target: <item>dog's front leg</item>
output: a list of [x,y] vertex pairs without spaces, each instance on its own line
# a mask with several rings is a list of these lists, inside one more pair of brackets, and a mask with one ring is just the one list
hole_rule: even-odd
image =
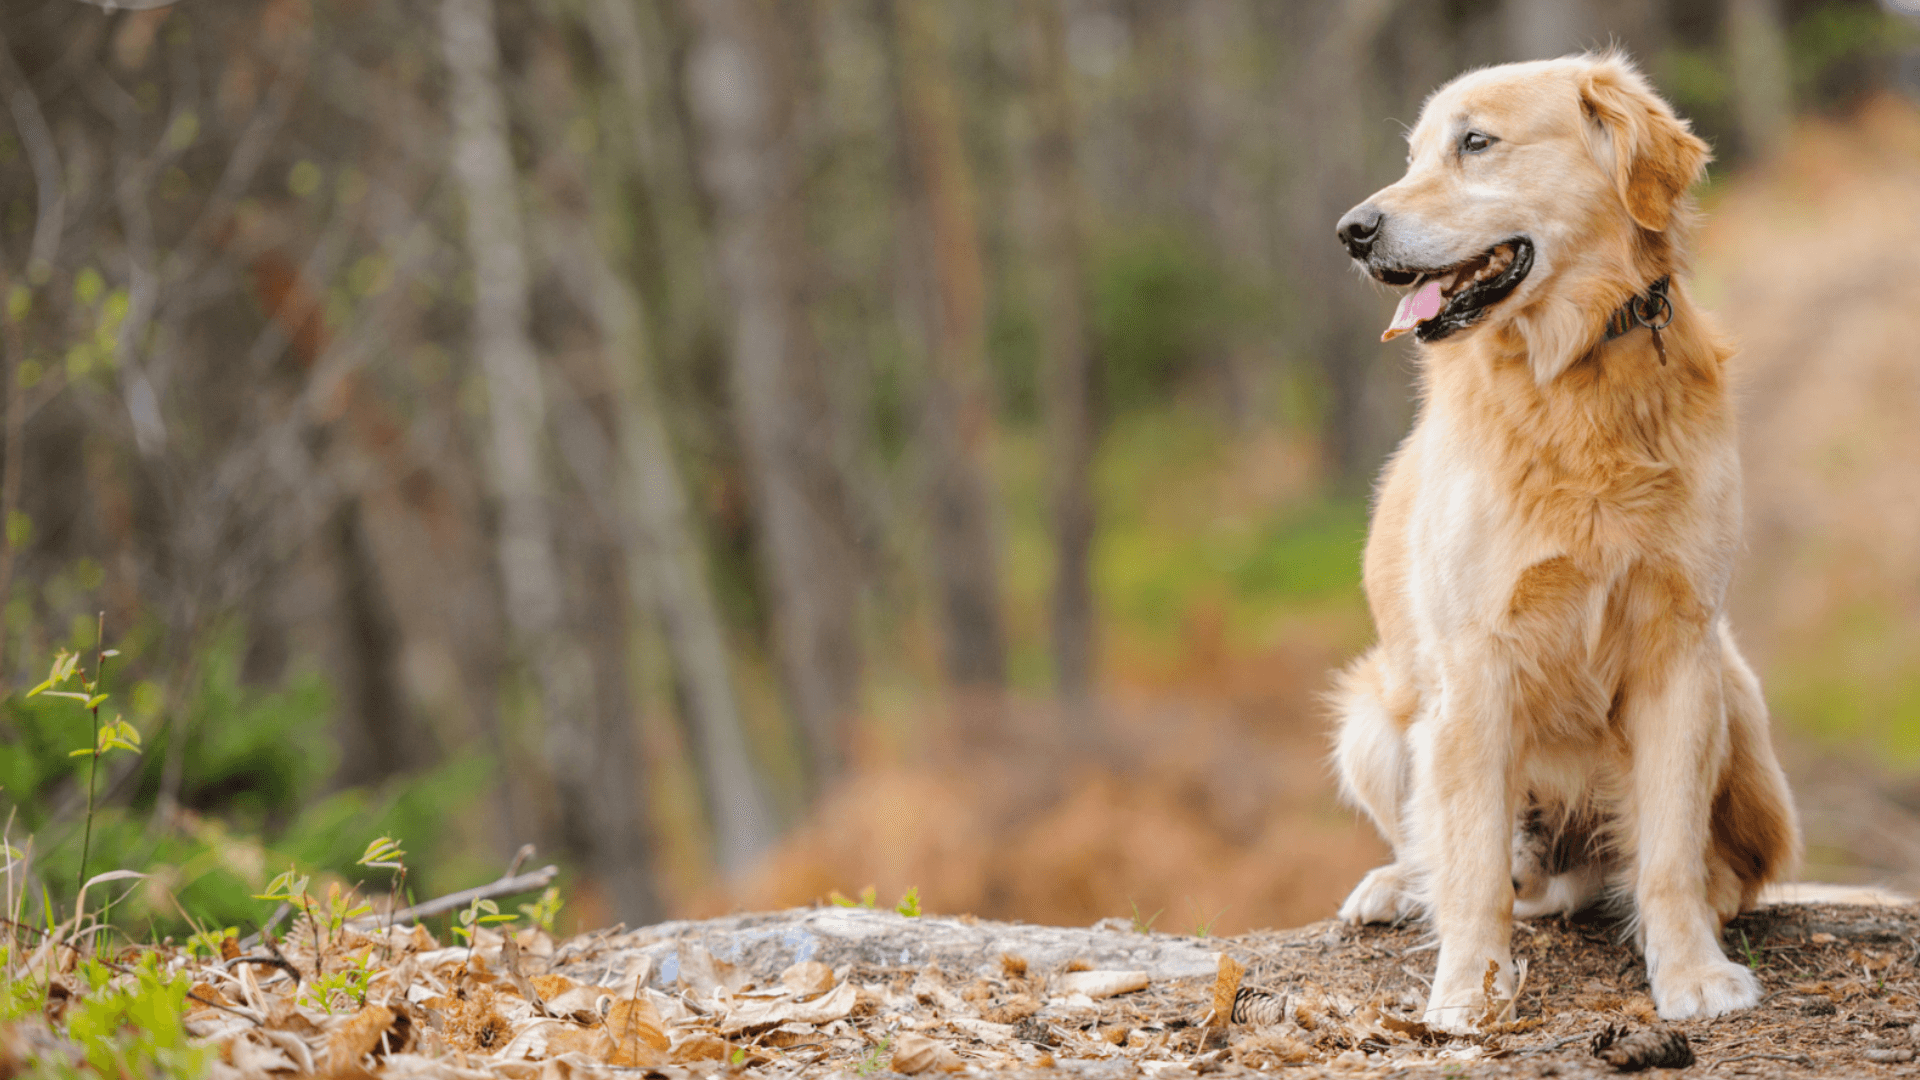
[[1408,822],[1419,846],[1419,866],[1425,871],[1439,947],[1436,972],[1425,1016],[1428,1026],[1458,1032],[1474,1030],[1487,1009],[1487,976],[1491,968],[1496,996],[1512,993],[1510,950],[1514,896],[1510,873],[1512,821],[1512,708],[1505,671],[1482,655],[1443,681],[1438,710],[1413,729],[1415,762],[1411,814]]
[[1653,998],[1661,1017],[1673,1020],[1715,1016],[1756,1004],[1762,995],[1754,972],[1727,959],[1718,942],[1719,919],[1709,900],[1708,865],[1710,813],[1728,743],[1717,639],[1688,647],[1641,690],[1629,690],[1624,716],[1632,747],[1632,827],[1636,845],[1635,894]]

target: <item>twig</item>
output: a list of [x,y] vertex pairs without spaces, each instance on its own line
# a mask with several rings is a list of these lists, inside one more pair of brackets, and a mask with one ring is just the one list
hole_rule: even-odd
[[302,980],[302,974],[299,969],[288,960],[283,954],[270,930],[262,930],[262,940],[274,958],[290,972],[297,988]]
[[95,794],[98,762],[101,755],[99,744],[99,707],[98,698],[106,654],[104,639],[104,610],[99,613],[96,635],[96,669],[94,681],[85,685],[88,696],[95,700],[90,709],[93,732],[88,778],[86,818],[81,856],[76,884],[77,893],[84,895],[87,878],[86,872],[90,851],[90,839],[95,810]]
[[298,984],[301,980],[301,975],[298,969],[283,957],[277,956],[258,956],[244,955],[224,961],[221,966],[223,970],[231,971],[236,964],[254,964],[279,968],[287,972]]
[[502,880],[514,877],[518,872],[522,865],[535,854],[536,848],[533,843],[522,844],[515,854],[503,875]]
[[[391,924],[406,923],[458,910],[479,899],[491,899],[545,888],[558,874],[558,867],[550,865],[541,869],[516,876],[508,876],[487,884],[427,901],[395,912],[389,918]],[[379,925],[379,918],[356,920],[356,925],[367,922]]]

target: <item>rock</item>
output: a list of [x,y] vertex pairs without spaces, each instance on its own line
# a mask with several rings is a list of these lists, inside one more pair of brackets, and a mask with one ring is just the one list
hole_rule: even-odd
[[915,968],[937,965],[946,972],[998,974],[1004,954],[1016,954],[1039,971],[1057,970],[1078,959],[1100,970],[1073,974],[1137,974],[1152,980],[1212,975],[1217,965],[1217,943],[1165,934],[1143,934],[1107,928],[1062,928],[927,916],[907,917],[891,911],[856,908],[819,908],[664,923],[597,940],[591,949],[562,948],[555,958],[559,970],[584,983],[613,986],[619,972],[636,970],[639,959],[650,962],[650,986],[671,990],[682,976],[691,946],[702,946],[712,957],[745,971],[762,984],[773,982],[792,966],[812,961],[835,969],[847,964]]

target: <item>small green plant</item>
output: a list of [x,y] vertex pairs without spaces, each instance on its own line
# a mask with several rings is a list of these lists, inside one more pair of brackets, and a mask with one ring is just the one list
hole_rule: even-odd
[[1761,957],[1752,946],[1744,929],[1740,929],[1741,943],[1748,967],[1756,970],[1760,968],[1762,961]]
[[909,888],[896,905],[895,910],[900,914],[907,917],[919,917],[922,912],[917,886]]
[[254,895],[256,899],[281,901],[300,912],[307,922],[312,933],[317,977],[324,974],[324,948],[338,940],[347,923],[371,912],[372,906],[358,901],[357,887],[343,890],[338,881],[330,882],[322,899],[314,899],[309,890],[310,876],[299,873],[297,868],[292,867],[271,880],[263,893]]
[[383,835],[370,843],[355,864],[370,869],[388,869],[396,872],[390,881],[387,911],[389,915],[387,940],[383,943],[383,949],[391,949],[392,913],[398,909],[398,900],[403,890],[407,869],[402,859],[406,853],[397,840]]
[[370,948],[357,963],[352,961],[307,982],[304,1001],[332,1015],[337,1005],[357,1009],[365,1006],[370,982],[375,973],[373,967],[374,957]]
[[875,887],[870,885],[863,890],[857,900],[849,898],[836,890],[830,892],[828,899],[834,906],[851,908],[856,907],[871,909],[876,906],[877,898],[877,891]]
[[871,1076],[883,1069],[883,1058],[891,1043],[891,1037],[886,1037],[873,1044],[862,1058],[856,1068],[857,1074],[863,1077]]
[[222,958],[225,940],[238,938],[238,927],[214,928],[194,933],[186,942],[189,953],[204,953],[207,957],[217,960]]
[[132,971],[133,984],[109,988],[110,970],[92,961],[83,966],[92,991],[74,1001],[67,1014],[67,1036],[82,1049],[89,1067],[102,1077],[199,1076],[208,1070],[216,1050],[189,1044],[183,1021],[183,1006],[192,981],[184,972],[169,976],[160,972],[157,955],[149,952]]
[[[1196,938],[1205,939],[1211,937],[1213,926],[1226,909],[1222,908],[1209,918],[1201,919],[1197,917],[1194,925],[1189,933]],[[1199,914],[1204,916],[1204,910],[1200,909]],[[1197,904],[1193,905],[1198,908]]]
[[1132,911],[1131,921],[1133,932],[1144,935],[1152,932],[1155,923],[1160,915],[1164,912],[1165,908],[1158,909],[1150,915],[1143,916],[1137,902],[1130,900]]
[[461,938],[472,950],[475,931],[480,926],[498,923],[510,923],[516,919],[514,915],[501,913],[496,902],[490,899],[476,898],[458,916],[459,925],[452,928],[452,933]]
[[531,925],[537,926],[549,934],[553,933],[556,918],[564,904],[557,887],[548,887],[534,903],[517,905]]
[[48,678],[26,693],[26,699],[41,695],[77,700],[91,717],[93,732],[88,747],[72,751],[70,757],[90,757],[87,782],[87,805],[80,862],[76,880],[76,892],[81,891],[88,878],[87,871],[96,806],[97,776],[100,757],[119,748],[140,755],[140,736],[135,728],[116,715],[112,723],[102,728],[99,708],[110,696],[100,690],[106,659],[119,655],[118,650],[104,648],[104,612],[100,612],[96,630],[96,664],[92,680],[81,676],[78,690],[64,689],[78,673],[80,653],[61,650],[56,654]]

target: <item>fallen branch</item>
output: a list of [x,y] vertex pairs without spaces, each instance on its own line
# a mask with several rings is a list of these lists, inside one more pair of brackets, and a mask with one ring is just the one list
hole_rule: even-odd
[[507,876],[493,882],[431,900],[403,909],[388,916],[372,916],[356,922],[356,926],[389,923],[396,926],[459,910],[475,901],[540,890],[549,885],[559,872],[557,866],[550,865],[538,870],[514,876]]

